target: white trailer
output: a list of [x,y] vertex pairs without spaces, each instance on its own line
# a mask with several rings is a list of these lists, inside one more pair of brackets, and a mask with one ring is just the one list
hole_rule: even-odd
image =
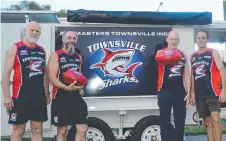
[[[142,96],[112,96],[84,97],[88,107],[89,127],[87,134],[87,141],[112,141],[115,139],[128,139],[132,137],[138,139],[137,141],[161,141],[160,133],[159,110],[157,103],[157,99],[156,95],[144,95]],[[55,33],[58,27],[66,28],[91,27],[103,27],[107,28],[118,27],[140,27],[161,28],[169,27],[179,32],[181,41],[180,42],[179,48],[185,52],[187,56],[190,56],[195,50],[194,36],[195,30],[204,28],[209,30],[216,29],[226,30],[226,23],[216,23],[209,25],[202,26],[182,25],[139,25],[117,24],[111,24],[107,23],[103,24],[73,23],[42,23],[41,22],[42,33],[38,43],[44,47],[48,57],[51,52],[55,51]],[[2,23],[1,26],[2,39],[1,44],[1,70],[2,72],[6,52],[13,43],[23,39],[23,29],[25,25],[24,23]],[[12,130],[12,126],[8,124],[8,117],[3,104],[1,101],[1,137],[6,137],[11,135]],[[50,111],[51,103],[48,107],[48,114],[49,120],[44,123],[44,137],[54,137],[56,134],[56,128],[50,124]],[[186,124],[198,124],[198,118],[195,106],[190,106],[187,111]],[[25,137],[30,137],[31,135],[30,126],[28,122],[24,136]],[[72,129],[70,129],[68,139],[73,136]],[[226,111],[222,107],[222,116],[226,116]],[[2,98],[3,100],[3,92],[1,91]],[[173,123],[173,113],[172,115],[172,125]]]

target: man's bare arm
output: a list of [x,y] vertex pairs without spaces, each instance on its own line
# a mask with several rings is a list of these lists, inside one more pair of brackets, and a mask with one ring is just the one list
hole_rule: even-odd
[[7,110],[12,110],[12,107],[14,107],[13,101],[10,94],[10,78],[11,72],[13,68],[15,59],[16,51],[17,53],[17,49],[14,45],[8,52],[6,56],[5,62],[3,70],[2,79],[2,86],[4,97],[4,105]]
[[58,57],[56,53],[55,52],[51,54],[49,58],[47,67],[48,69],[48,76],[50,83],[54,86],[58,88],[65,89],[66,89],[67,86],[60,81],[57,77],[57,73],[59,68]]
[[185,55],[186,62],[185,63],[184,74],[184,78],[183,76],[184,80],[186,92],[186,95],[184,99],[186,102],[186,110],[189,106],[190,98],[191,84],[191,79],[190,75],[189,68],[186,56]]
[[225,97],[226,95],[226,72],[225,68],[223,64],[223,62],[220,57],[219,53],[215,50],[213,51],[213,55],[218,71],[219,69],[222,85],[222,93]]
[[191,78],[189,68],[187,59],[186,59],[184,71],[184,81],[187,94],[190,94],[191,90]]
[[10,82],[10,78],[11,72],[13,68],[15,59],[16,51],[17,53],[17,48],[14,46],[13,45],[7,53],[4,66],[3,68],[2,81],[2,87],[4,95],[5,96],[10,96],[10,88],[9,90]]
[[49,80],[47,71],[47,67],[45,67],[44,76],[44,82],[45,92],[46,96],[48,94],[49,96]]

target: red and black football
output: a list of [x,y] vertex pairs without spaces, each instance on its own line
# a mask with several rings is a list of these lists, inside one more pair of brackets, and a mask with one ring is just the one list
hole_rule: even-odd
[[172,49],[168,48],[167,49],[159,50],[156,55],[155,57],[156,61],[160,64],[166,65],[170,65],[178,63],[181,59],[182,57],[181,53],[176,49]]
[[63,74],[64,81],[68,84],[71,84],[72,83],[76,80],[77,81],[76,86],[85,86],[87,84],[87,80],[85,76],[81,73],[77,71],[75,71],[77,70],[73,68],[68,70]]

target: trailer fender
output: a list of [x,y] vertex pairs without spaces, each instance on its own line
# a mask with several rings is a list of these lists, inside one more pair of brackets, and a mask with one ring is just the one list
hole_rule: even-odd
[[[90,140],[105,141],[114,141],[115,139],[112,131],[108,124],[102,120],[94,117],[89,117],[88,120],[88,130],[86,134],[86,140]],[[76,132],[76,130],[75,126],[71,126],[71,127],[68,132],[67,137],[67,141],[74,141]]]

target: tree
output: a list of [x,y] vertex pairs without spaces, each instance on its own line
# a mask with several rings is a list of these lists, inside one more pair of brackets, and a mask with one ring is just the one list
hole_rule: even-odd
[[2,10],[43,10],[43,11],[47,10],[51,10],[51,6],[50,4],[46,5],[40,5],[36,2],[34,1],[30,1],[24,0],[22,1],[17,4],[13,4],[11,5],[7,8],[3,8]]
[[61,9],[61,10],[57,12],[57,16],[60,17],[66,17],[67,15],[67,11],[65,9]]

